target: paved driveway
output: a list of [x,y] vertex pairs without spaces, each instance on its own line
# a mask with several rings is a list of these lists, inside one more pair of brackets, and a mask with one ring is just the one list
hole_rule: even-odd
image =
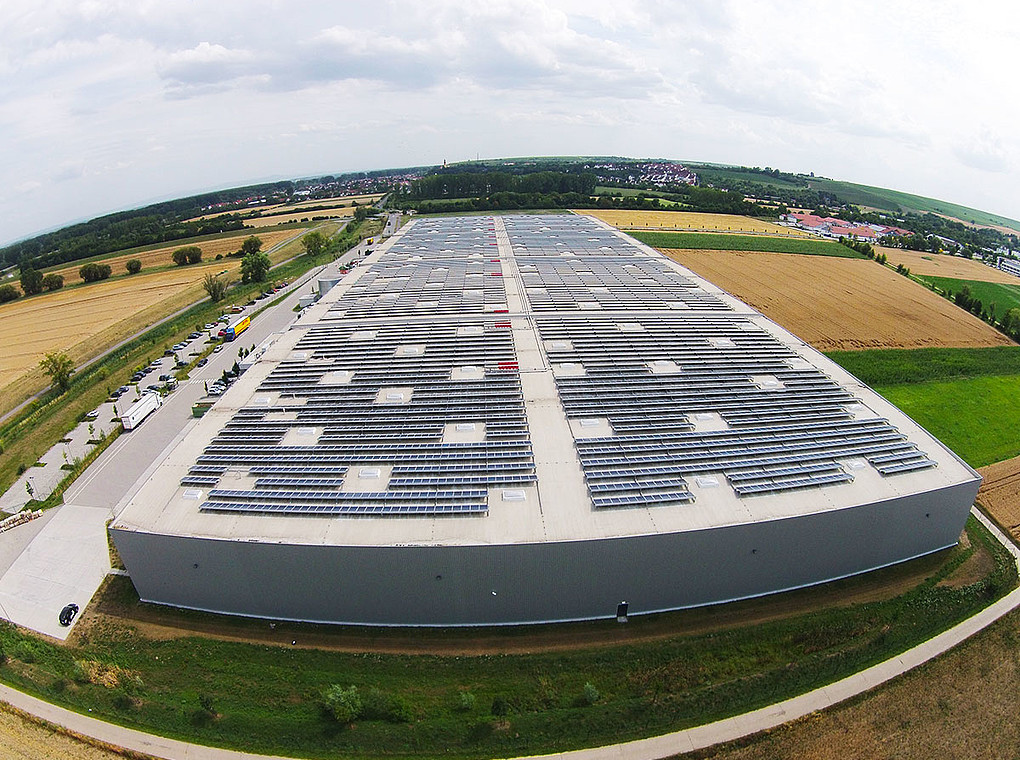
[[62,640],[67,637],[71,629],[59,626],[58,615],[64,605],[74,601],[83,611],[110,569],[110,564],[105,525],[111,514],[109,509],[64,505],[59,508],[0,578],[0,615],[17,624]]

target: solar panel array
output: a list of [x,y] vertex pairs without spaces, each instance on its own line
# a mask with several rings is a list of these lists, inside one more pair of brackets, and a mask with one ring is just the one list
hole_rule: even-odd
[[532,311],[580,310],[667,309],[724,310],[728,308],[720,299],[698,287],[694,281],[681,275],[658,256],[647,256],[634,247],[626,245],[614,234],[577,217],[549,216],[536,222],[531,217],[506,217],[504,222]]
[[[211,487],[203,511],[349,515],[433,515],[486,513],[489,488],[534,483],[534,464],[511,331],[490,322],[437,322],[424,324],[376,324],[366,331],[366,323],[323,323],[310,329],[294,348],[293,358],[281,362],[262,382],[252,402],[238,411],[205,449],[181,484]],[[249,488],[216,488],[222,476],[232,471],[255,479]],[[485,432],[482,440],[456,442],[443,439],[448,427]],[[371,491],[366,485],[383,476],[383,467],[390,475]],[[274,403],[257,403],[261,399],[274,398]]]
[[338,301],[326,319],[345,319],[378,316],[391,316],[395,313],[410,315],[457,314],[501,311],[506,308],[506,298],[498,252],[493,219],[489,216],[464,219],[421,220],[376,263]]
[[[570,425],[593,509],[685,505],[710,488],[724,488],[741,498],[850,483],[865,465],[887,477],[936,465],[887,420],[868,414],[853,395],[745,314],[656,256],[586,218],[569,215],[503,217],[513,255],[498,245],[500,224],[491,217],[421,219],[370,266],[302,336],[288,358],[279,362],[203,451],[180,484],[206,494],[200,509],[209,512],[360,516],[485,515],[495,489],[519,489],[536,484],[535,464],[513,330],[532,327]],[[525,308],[508,316],[506,280],[514,276]]]

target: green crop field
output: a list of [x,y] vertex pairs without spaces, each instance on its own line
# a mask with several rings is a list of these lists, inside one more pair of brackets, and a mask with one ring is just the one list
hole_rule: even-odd
[[931,283],[944,292],[956,293],[961,291],[965,285],[969,288],[971,296],[981,301],[987,311],[994,303],[995,313],[999,319],[1006,314],[1009,309],[1020,307],[1020,284],[1014,285],[924,275],[919,278]]
[[872,387],[886,386],[991,376],[1020,375],[1020,346],[997,346],[982,348],[952,348],[890,349],[830,352],[826,355],[863,382]]
[[656,248],[720,250],[774,252],[832,256],[850,258],[864,258],[861,254],[835,242],[808,238],[784,238],[761,235],[737,235],[716,233],[656,232],[633,231],[628,234],[646,244]]
[[1020,455],[1020,403],[1020,375],[984,377],[884,387],[880,386],[875,389],[943,442],[973,467],[980,467]]
[[1020,455],[1020,403],[1020,346],[962,349],[955,348],[834,352],[827,355],[889,400],[958,454],[975,468]]

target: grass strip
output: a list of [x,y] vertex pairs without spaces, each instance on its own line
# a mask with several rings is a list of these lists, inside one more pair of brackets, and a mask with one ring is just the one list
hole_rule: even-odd
[[641,242],[656,248],[794,253],[812,255],[822,255],[849,258],[863,258],[863,255],[837,243],[818,239],[800,238],[786,238],[764,235],[740,235],[720,233],[668,232],[655,232],[635,230],[626,232]]
[[[897,597],[877,602],[838,605],[839,593],[856,579],[832,583],[834,602],[807,614],[691,635],[590,648],[529,654],[464,656],[357,654],[199,638],[153,640],[115,623],[93,625],[78,642],[64,647],[8,626],[0,629],[0,643],[7,662],[0,669],[0,680],[67,707],[156,733],[213,745],[311,757],[465,757],[537,754],[619,742],[694,726],[760,707],[833,681],[908,649],[981,609],[1016,585],[1015,570],[1009,556],[972,517],[968,522],[969,546],[947,550],[923,582]],[[323,709],[323,692],[331,685],[358,689],[363,706],[353,725],[335,722]],[[978,551],[991,557],[989,572],[962,586],[950,581]],[[130,586],[125,578],[110,578],[126,594]]]

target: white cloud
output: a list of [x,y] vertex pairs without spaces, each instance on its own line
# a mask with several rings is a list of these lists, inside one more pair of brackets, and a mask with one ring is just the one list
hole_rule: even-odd
[[0,170],[0,227],[6,238],[148,200],[266,178],[432,163],[481,155],[592,153],[669,157],[769,165],[894,186],[1020,217],[1020,196],[1015,178],[1020,108],[1012,81],[1020,59],[1013,37],[1020,22],[1020,5],[997,8],[994,24],[960,0],[861,1],[852,5],[812,7],[795,0],[514,0],[417,2],[392,0],[366,5],[270,0],[90,0],[6,0],[0,8],[0,139],[6,150]]

